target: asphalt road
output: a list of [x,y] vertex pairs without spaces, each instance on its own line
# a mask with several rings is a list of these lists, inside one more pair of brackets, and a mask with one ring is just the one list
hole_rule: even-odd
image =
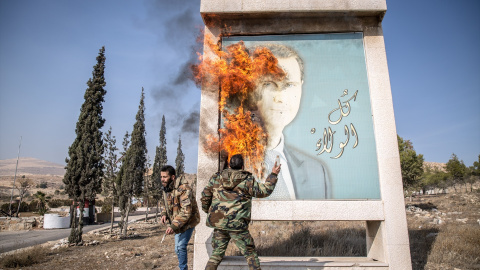
[[[0,253],[3,253],[27,247],[45,243],[50,241],[54,241],[66,238],[70,235],[71,228],[64,229],[50,229],[46,230],[44,229],[25,231],[10,231],[0,232]],[[83,227],[83,234],[93,230],[105,228],[105,229],[110,228],[110,223],[106,223],[98,225],[89,225]],[[144,219],[146,215],[136,215],[129,217],[129,223],[139,219]],[[117,220],[114,225],[118,223]]]

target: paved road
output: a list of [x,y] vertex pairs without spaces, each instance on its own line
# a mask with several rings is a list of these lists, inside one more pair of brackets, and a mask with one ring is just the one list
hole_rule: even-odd
[[[71,229],[67,228],[68,229],[51,229],[47,230],[43,229],[26,231],[12,231],[0,232],[0,253],[4,253],[10,251],[35,245],[42,244],[50,241],[54,241],[69,237]],[[106,223],[104,224],[83,226],[83,232],[85,233],[93,230],[105,228],[110,228],[110,223]],[[129,224],[131,220],[132,221],[145,218],[145,215],[136,215],[129,217]],[[117,220],[114,225],[118,223]]]

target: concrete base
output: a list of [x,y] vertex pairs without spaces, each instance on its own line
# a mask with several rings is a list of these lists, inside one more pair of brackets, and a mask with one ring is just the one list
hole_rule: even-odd
[[[332,270],[341,269],[372,270],[387,269],[389,268],[387,263],[377,261],[364,257],[260,257],[261,269],[268,270],[305,269],[327,269]],[[248,268],[245,258],[241,256],[226,256],[222,262],[218,269],[241,270]]]

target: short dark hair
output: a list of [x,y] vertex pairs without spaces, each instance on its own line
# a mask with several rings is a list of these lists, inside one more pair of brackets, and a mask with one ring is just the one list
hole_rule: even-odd
[[230,160],[230,168],[235,169],[233,170],[238,170],[243,168],[244,164],[244,162],[243,158],[241,154],[235,154],[237,155],[233,155]]
[[168,172],[168,173],[170,176],[175,175],[176,175],[176,171],[175,170],[172,166],[168,165],[163,166],[160,170],[162,172]]

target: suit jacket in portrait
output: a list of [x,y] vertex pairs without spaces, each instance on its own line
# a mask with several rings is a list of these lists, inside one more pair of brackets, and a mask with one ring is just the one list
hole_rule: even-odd
[[330,199],[332,198],[332,189],[327,168],[320,160],[303,153],[290,146],[285,144],[284,148],[284,152],[289,168],[295,191],[296,199],[301,200]]

